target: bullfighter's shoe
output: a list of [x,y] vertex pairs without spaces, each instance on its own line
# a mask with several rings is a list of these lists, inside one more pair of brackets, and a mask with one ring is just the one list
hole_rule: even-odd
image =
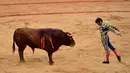
[[111,62],[107,61],[104,61],[101,63],[105,64],[109,64]]
[[120,63],[121,61],[121,56],[118,56],[117,58]]

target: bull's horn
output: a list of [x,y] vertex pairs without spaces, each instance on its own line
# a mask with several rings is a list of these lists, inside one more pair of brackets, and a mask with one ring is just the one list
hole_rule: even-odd
[[75,32],[70,33],[73,34],[75,34]]
[[65,33],[69,36],[73,36],[68,32]]

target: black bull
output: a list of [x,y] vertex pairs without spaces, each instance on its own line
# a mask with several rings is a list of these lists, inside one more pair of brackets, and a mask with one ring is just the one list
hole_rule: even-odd
[[[27,47],[25,46],[29,46],[33,51],[33,53],[35,48],[39,48],[45,50],[48,54],[49,60],[49,64],[53,64],[54,63],[52,59],[52,54],[56,51],[58,50],[61,45],[70,46],[74,46],[75,44],[75,42],[73,38],[70,33],[66,32],[63,31],[59,29],[45,28],[38,29],[30,28],[19,28],[15,30],[13,37],[13,53],[15,50],[15,42],[18,47],[18,50],[19,54],[20,62],[24,62],[25,61],[24,58],[23,54],[24,50]],[[41,48],[41,40],[44,35],[45,39],[45,47],[43,48]],[[49,38],[53,39],[52,40],[53,45],[51,45]]]

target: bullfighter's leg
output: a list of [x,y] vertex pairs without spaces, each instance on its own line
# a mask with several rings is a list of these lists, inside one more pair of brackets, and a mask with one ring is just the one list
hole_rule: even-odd
[[115,54],[119,62],[121,62],[121,58],[118,54],[114,46],[111,44],[110,39],[108,36],[108,46]]
[[48,52],[49,62],[50,65],[53,65],[54,63],[52,59],[52,55],[53,53]]
[[102,44],[106,52],[106,61],[103,61],[104,64],[109,64],[109,59],[110,53],[108,45],[108,36],[103,36],[102,39]]
[[23,52],[24,54],[24,50],[26,46],[22,47],[20,47],[19,50],[19,54],[20,62],[25,62]]

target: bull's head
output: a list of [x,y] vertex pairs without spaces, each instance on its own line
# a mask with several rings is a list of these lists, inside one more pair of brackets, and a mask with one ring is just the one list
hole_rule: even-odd
[[73,47],[75,44],[75,42],[72,36],[69,32],[65,32],[65,33],[67,37],[66,41],[67,41],[66,45]]

